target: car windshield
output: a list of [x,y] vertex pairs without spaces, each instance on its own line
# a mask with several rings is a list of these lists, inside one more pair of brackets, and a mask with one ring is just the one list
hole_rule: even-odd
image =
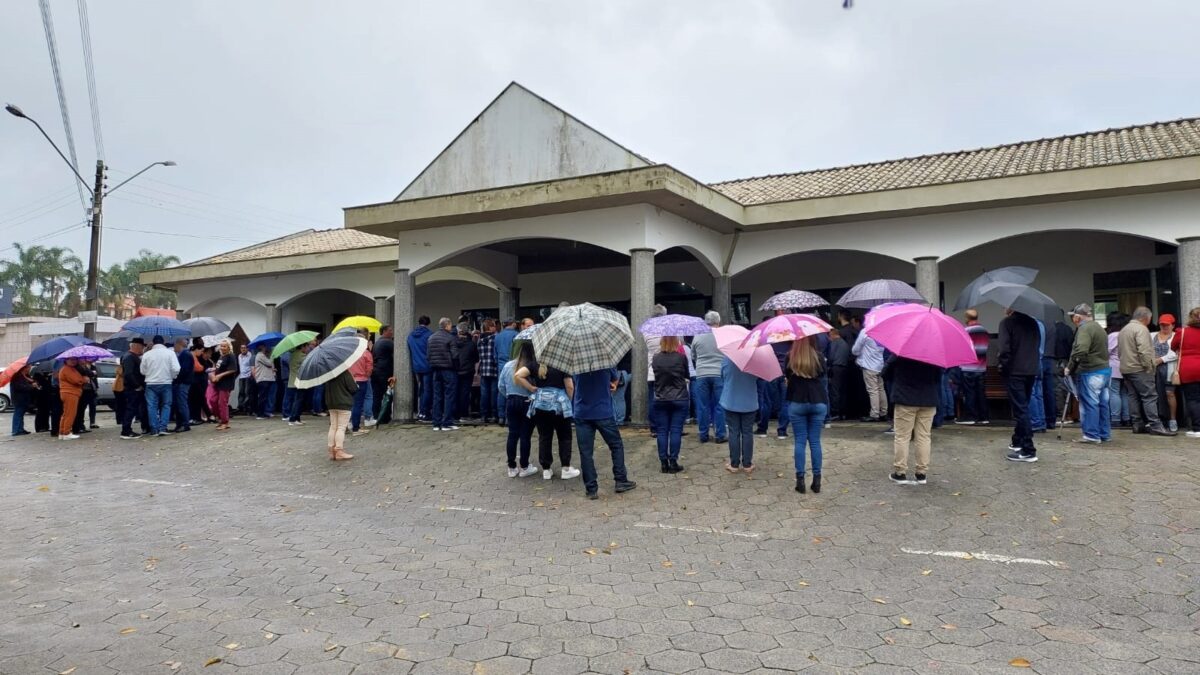
[[117,364],[98,362],[95,365],[99,377],[104,378],[115,378]]

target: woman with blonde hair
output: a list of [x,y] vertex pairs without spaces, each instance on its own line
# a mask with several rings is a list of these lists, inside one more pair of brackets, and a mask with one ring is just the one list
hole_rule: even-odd
[[219,423],[215,430],[222,431],[229,430],[229,398],[236,385],[236,380],[240,371],[237,358],[233,353],[231,340],[225,339],[219,345],[219,358],[209,377],[213,391],[213,398]]
[[828,396],[821,380],[826,370],[825,360],[813,345],[814,338],[810,336],[793,342],[788,355],[785,377],[788,419],[793,429],[796,484],[795,491],[805,494],[806,446],[811,455],[812,482],[810,487],[815,494],[821,492],[822,460],[821,435],[829,409]]
[[678,463],[683,426],[688,413],[690,399],[688,386],[689,378],[689,362],[683,351],[678,337],[669,336],[661,338],[658,351],[651,360],[651,368],[654,378],[654,398],[652,410],[662,473],[679,473],[685,469]]
[[557,435],[562,480],[571,479],[580,476],[580,471],[572,466],[572,430],[574,384],[570,375],[544,364],[539,364],[523,350],[521,359],[513,377],[514,383],[530,393],[530,408],[533,412],[532,418],[539,435],[539,461],[543,471],[543,479],[552,479],[553,449],[554,439]]

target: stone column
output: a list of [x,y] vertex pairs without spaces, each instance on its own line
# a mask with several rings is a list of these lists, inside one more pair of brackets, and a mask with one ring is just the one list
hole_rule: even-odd
[[729,324],[732,320],[731,287],[731,279],[729,275],[725,274],[713,276],[712,305],[713,309],[721,315],[721,324]]
[[516,315],[517,311],[516,296],[513,290],[505,289],[499,289],[498,319],[502,322],[511,319],[520,319]]
[[1178,239],[1179,244],[1177,252],[1178,277],[1180,289],[1180,315],[1176,318],[1180,325],[1184,325],[1191,309],[1200,306],[1200,237],[1188,237]]
[[276,304],[270,303],[265,305],[266,311],[266,332],[282,332],[282,316],[281,311]]
[[630,315],[634,336],[634,347],[632,356],[631,407],[631,421],[635,424],[646,424],[648,420],[648,360],[645,339],[637,328],[644,320],[650,317],[655,300],[654,290],[655,284],[655,251],[651,248],[631,249],[631,294]]
[[916,289],[932,305],[940,309],[940,286],[937,256],[915,258],[916,270]]
[[395,271],[394,317],[391,322],[394,328],[394,359],[395,395],[393,403],[393,420],[410,424],[414,419],[414,385],[407,339],[415,324],[415,280],[408,269],[401,268]]
[[374,302],[375,306],[374,313],[374,318],[385,324],[391,324],[393,320],[390,304],[387,297],[381,296],[374,296]]

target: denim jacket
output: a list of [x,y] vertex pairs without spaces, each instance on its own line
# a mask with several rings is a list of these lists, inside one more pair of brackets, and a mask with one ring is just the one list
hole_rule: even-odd
[[573,411],[571,398],[564,389],[552,387],[540,387],[532,396],[527,416],[532,417],[537,410],[548,411],[568,419],[573,417]]
[[517,362],[514,358],[503,365],[498,378],[497,386],[500,397],[504,398],[510,395],[515,396],[523,396],[528,394],[524,389],[515,384],[514,379],[514,375]]

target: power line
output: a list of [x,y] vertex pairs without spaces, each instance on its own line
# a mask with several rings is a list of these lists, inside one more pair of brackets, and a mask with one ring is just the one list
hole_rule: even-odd
[[155,191],[158,194],[143,194],[144,186],[137,186],[128,190],[127,195],[133,195],[152,202],[160,202],[175,206],[213,215],[235,221],[244,222],[254,227],[279,229],[289,233],[301,229],[313,227],[306,223],[296,223],[273,219],[219,206],[200,200],[191,200],[187,197]]
[[15,250],[18,246],[27,247],[33,244],[53,238],[69,232],[86,226],[89,222],[85,221],[81,223],[75,223],[66,227],[51,232],[20,243],[15,243],[11,246],[0,250],[0,255],[9,251]]
[[60,199],[56,206],[48,205],[42,209],[38,210],[13,218],[6,222],[0,224],[0,230],[4,230],[27,223],[59,210],[74,205],[70,195],[66,195]]
[[[155,190],[144,183],[152,183],[205,196],[216,200],[220,203],[238,204],[260,210],[277,214],[301,222],[309,223],[308,227],[315,226],[328,227],[329,223],[325,221],[245,201],[233,199],[227,197],[182,186],[153,178],[147,177],[140,182],[138,187],[142,189]],[[112,169],[113,173],[129,174],[118,169]]]
[[[48,0],[39,0],[39,4],[51,63],[52,73],[55,85],[72,165],[77,174],[79,165],[75,147],[65,91],[63,86],[51,12]],[[80,204],[87,209],[87,202],[81,185],[77,184],[76,188]]]
[[107,230],[168,236],[214,240],[221,240],[245,243],[256,243],[257,240],[209,235],[199,235],[184,233],[179,233],[160,231],[125,228],[107,226]]
[[236,228],[243,231],[249,230],[257,232],[273,238],[281,235],[278,233],[260,229],[249,223],[237,223],[210,217],[193,212],[180,210],[164,205],[129,198],[135,195],[132,191],[119,196],[115,195],[109,198],[134,204],[158,209],[186,217],[201,220],[220,225]]
[[77,0],[77,7],[81,34],[82,48],[92,121],[95,144],[98,159],[102,160],[105,155],[101,127],[97,89],[95,81],[93,56],[87,5],[86,0]]
[[41,208],[49,204],[71,196],[72,188],[63,188],[55,192],[43,196],[19,206],[0,216],[0,220],[5,220],[19,218],[27,213]]

